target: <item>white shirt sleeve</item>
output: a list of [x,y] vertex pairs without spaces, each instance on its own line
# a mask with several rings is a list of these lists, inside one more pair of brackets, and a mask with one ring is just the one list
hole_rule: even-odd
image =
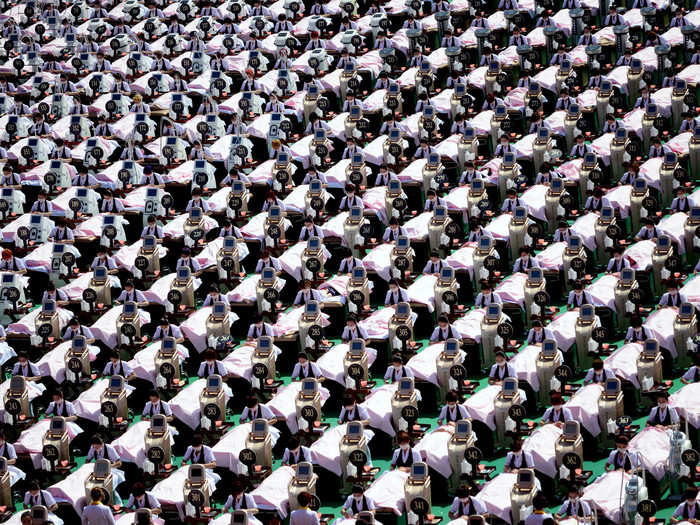
[[207,446],[203,446],[204,458],[204,462],[207,463],[214,463],[216,462],[215,457],[213,453],[212,448]]
[[275,415],[274,414],[270,408],[264,405],[259,405],[260,409],[260,414],[263,418],[267,420],[274,419]]
[[692,382],[696,381],[695,380],[695,376],[697,368],[696,366],[691,366],[688,370],[682,377],[685,381]]
[[48,507],[51,507],[56,504],[56,502],[54,498],[49,491],[41,491],[45,502]]

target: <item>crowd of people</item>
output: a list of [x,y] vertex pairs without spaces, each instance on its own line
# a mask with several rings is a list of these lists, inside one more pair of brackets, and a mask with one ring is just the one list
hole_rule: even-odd
[[537,525],[599,520],[618,524],[667,516],[672,523],[697,522],[700,369],[696,314],[700,301],[700,198],[695,187],[700,171],[700,127],[697,84],[700,79],[700,2],[555,0],[226,0],[26,1],[2,3],[0,67],[0,232],[0,359],[4,372],[0,453],[0,520],[30,525],[199,522],[302,525],[479,522]]

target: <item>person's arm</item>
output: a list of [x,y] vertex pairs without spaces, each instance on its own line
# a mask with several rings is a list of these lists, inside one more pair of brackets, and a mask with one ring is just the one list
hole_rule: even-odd
[[32,377],[26,377],[25,379],[29,381],[38,381],[42,379],[41,373],[36,365],[30,362],[29,367],[29,368],[32,373]]
[[95,338],[93,334],[90,329],[84,326],[82,327],[83,331],[83,334],[86,338],[86,342],[87,344],[91,344],[95,342]]
[[66,236],[61,242],[64,244],[75,244],[75,235],[71,229],[70,228],[66,228]]
[[225,364],[221,361],[220,360],[216,360],[216,370],[219,371],[223,370],[225,374],[222,374],[222,379],[227,380],[231,375],[226,368]]
[[528,332],[528,333],[526,337],[526,343],[529,344],[534,344],[534,329],[531,328]]
[[385,307],[389,307],[390,305],[390,301],[391,293],[392,292],[388,291],[385,296],[385,302],[384,300]]
[[351,503],[352,495],[351,495],[346,498],[346,499],[341,509],[341,513],[344,517],[349,518],[353,517],[352,516],[351,507]]
[[278,419],[274,414],[271,409],[264,405],[260,405],[260,416],[264,419],[268,421],[269,425],[273,425],[277,423]]
[[695,368],[694,366],[689,368],[681,378],[681,382],[685,384],[690,384],[694,382]]
[[247,341],[252,341],[256,338],[253,337],[254,330],[254,326],[252,325],[250,325],[250,326],[247,333],[246,338]]
[[47,508],[49,512],[55,512],[58,508],[58,506],[53,497],[48,491],[44,491],[44,499],[47,505]]
[[[116,460],[113,460],[110,458],[112,468],[119,468],[122,464],[121,459],[119,455],[113,447],[110,452],[113,452],[113,454],[111,453],[108,455],[113,456],[111,455],[116,456]],[[106,444],[105,447],[107,446]]]
[[6,451],[8,458],[7,456],[6,463],[9,465],[13,465],[15,464],[17,459],[17,455],[13,445],[6,443]]
[[504,467],[504,472],[509,473],[511,470],[510,466],[510,461],[513,455],[512,452],[508,452],[506,456]]
[[365,328],[359,325],[359,324],[357,325],[358,331],[358,336],[364,340],[370,339],[369,338],[369,336]]
[[114,517],[112,513],[111,508],[105,505],[102,505],[103,512],[107,521],[108,525],[116,525]]
[[556,513],[554,517],[558,520],[565,516],[569,502],[567,499],[560,507],[558,511]]
[[223,509],[223,513],[227,513],[230,511],[234,504],[233,496],[229,495],[224,505]]
[[282,466],[288,466],[289,464],[290,450],[287,448],[286,447],[282,458]]
[[123,370],[126,374],[125,380],[127,381],[127,382],[136,378],[136,376],[131,368],[126,362],[122,362]]
[[115,262],[113,258],[108,256],[107,261],[108,273],[111,274],[117,274],[118,270]]
[[488,374],[488,384],[492,385],[493,384],[499,385],[503,382],[497,379],[496,378],[496,370],[497,364],[495,364],[491,366],[491,367]]
[[197,277],[201,275],[202,271],[201,267],[198,261],[194,259],[191,259],[192,265],[194,269],[192,273],[193,276]]
[[145,496],[145,497],[149,499],[153,506],[150,510],[151,510],[151,514],[159,515],[162,511],[161,505],[159,501],[156,497],[151,494],[147,492]]
[[575,295],[573,291],[569,293],[569,296],[567,300],[567,304],[568,308],[573,308],[573,304]]
[[646,421],[646,426],[652,426],[653,415],[655,415],[657,410],[657,407],[654,407],[651,409]]
[[244,408],[239,419],[239,424],[243,424],[245,423],[247,418],[248,418],[249,409],[246,407],[244,407]]
[[448,517],[452,520],[459,518],[459,516],[458,512],[459,506],[457,500],[457,498],[455,498],[448,512]]
[[149,303],[145,296],[143,292],[139,290],[136,290],[135,297],[137,301],[137,306],[143,307],[148,306]]
[[369,426],[370,422],[369,415],[367,411],[364,407],[357,405],[358,414],[361,419],[360,420],[361,424],[366,427],[367,426]]
[[69,415],[68,416],[64,416],[64,420],[68,422],[72,422],[77,420],[77,415],[75,414],[75,410],[72,404],[64,400],[64,402],[66,405],[66,409]]
[[672,407],[667,408],[670,412],[671,424],[673,425],[677,425],[681,422],[680,421],[679,415],[676,409]]
[[346,343],[350,341],[349,332],[348,326],[344,327],[341,337],[341,341],[345,343]]
[[204,465],[205,468],[213,469],[216,468],[216,461],[212,451],[211,448],[206,448],[205,451],[205,459],[208,461]]
[[392,470],[396,468],[396,463],[398,458],[399,452],[400,454],[400,449],[398,449],[394,451],[393,456],[391,462],[390,469]]
[[441,409],[437,422],[438,426],[442,426],[443,422],[443,420],[446,418],[447,406],[448,405],[444,405]]
[[186,465],[188,461],[190,461],[193,451],[192,446],[188,446],[182,460],[182,465]]
[[174,418],[172,413],[172,409],[171,409],[169,404],[165,402],[163,402],[163,410],[164,414],[166,417],[166,421],[171,422],[172,422]]
[[587,502],[583,501],[580,501],[583,510],[584,516],[584,518],[588,518],[592,516],[592,511],[590,506]]

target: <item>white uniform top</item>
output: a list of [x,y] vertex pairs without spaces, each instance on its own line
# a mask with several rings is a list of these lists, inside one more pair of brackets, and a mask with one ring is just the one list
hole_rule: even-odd
[[71,416],[75,415],[75,411],[74,407],[72,403],[64,400],[60,403],[59,407],[53,400],[49,405],[46,411],[46,416],[63,416],[61,417]]
[[250,325],[247,333],[247,337],[250,337],[256,339],[262,335],[270,336],[274,336],[274,331],[272,325],[268,323],[262,323],[262,325],[259,329],[255,323]]
[[167,417],[172,416],[172,411],[170,405],[166,402],[160,399],[155,405],[150,401],[146,402],[142,414],[144,416],[149,416],[161,414],[165,415]]
[[307,362],[304,367],[299,363],[297,362],[294,367],[291,377],[295,378],[299,377],[300,378],[312,377],[317,378],[322,375],[320,370],[316,364],[312,362]]
[[557,514],[564,516],[577,516],[582,515],[583,517],[591,515],[591,511],[590,506],[586,502],[579,499],[574,500],[568,499],[562,504]]
[[479,501],[474,498],[467,498],[467,502],[462,502],[459,497],[455,497],[449,510],[453,514],[457,514],[457,517],[465,515],[483,515],[487,513],[485,506]]
[[469,417],[466,408],[463,406],[458,404],[450,409],[446,403],[441,409],[438,420],[444,421],[448,419],[448,413],[449,415],[449,421],[457,421],[461,419],[466,419]]
[[422,460],[420,453],[414,449],[410,447],[407,451],[403,451],[400,447],[394,451],[391,462],[392,466],[397,464],[400,458],[403,463],[408,461],[410,455],[412,458],[412,463],[415,464],[421,462]]
[[369,337],[366,330],[360,325],[356,324],[354,329],[351,330],[348,326],[345,326],[341,337],[342,340],[349,340],[358,338],[361,339],[368,339]]
[[141,291],[134,288],[129,292],[124,289],[116,300],[120,302],[124,302],[131,301],[139,303],[148,302],[145,296]]
[[238,496],[240,497],[234,499],[234,495],[229,495],[225,503],[224,508],[224,512],[228,512],[230,510],[240,510],[242,506],[243,500],[245,500],[245,509],[253,509],[257,508],[253,497],[248,494],[244,493]]
[[310,509],[305,508],[292,511],[290,518],[290,525],[319,525],[319,521],[318,514]]
[[404,377],[414,378],[413,372],[405,366],[403,364],[399,370],[395,369],[393,365],[390,365],[386,370],[384,376],[384,380],[388,382],[394,382]]
[[517,454],[512,451],[508,452],[506,457],[505,466],[508,466],[510,468],[534,468],[534,460],[530,452],[522,451],[521,453]]
[[357,512],[370,511],[375,509],[375,504],[373,499],[363,494],[359,500],[354,500],[354,496],[352,494],[347,497],[345,502],[343,508],[350,511],[353,507],[353,500]]
[[451,337],[458,340],[462,339],[462,335],[459,331],[454,325],[449,324],[444,330],[439,325],[435,327],[430,337],[430,341],[436,341],[440,340],[440,336],[442,332],[442,340],[447,340],[450,336],[451,331]]
[[103,371],[103,376],[110,376],[118,374],[126,378],[132,374],[132,368],[126,361],[121,360],[115,365],[111,361],[106,365]]
[[475,307],[480,308],[484,308],[490,304],[495,303],[502,304],[503,302],[497,293],[492,292],[487,296],[480,292],[477,296],[475,300]]
[[183,463],[191,460],[193,464],[215,463],[215,458],[211,447],[202,444],[202,448],[199,452],[195,451],[193,446],[188,446],[185,454],[183,458]]
[[157,509],[161,508],[161,505],[157,498],[150,492],[146,491],[144,495],[140,497],[135,497],[132,493],[127,502],[127,508],[133,508],[138,509],[142,508]]
[[673,517],[678,518],[685,517],[683,513],[687,513],[687,518],[688,520],[696,518],[700,515],[699,507],[697,501],[691,506],[688,505],[686,500],[677,506],[673,514]]
[[692,382],[697,382],[700,377],[700,367],[696,366],[691,366],[688,370],[682,377],[685,381]]
[[616,377],[613,371],[607,368],[603,368],[598,374],[593,368],[590,368],[587,373],[584,379],[584,383],[589,383],[594,381],[594,379],[599,383],[603,383],[606,379]]
[[548,519],[552,519],[552,514],[544,512],[546,513],[534,513],[527,517],[525,521],[525,525],[541,525],[544,521]]
[[553,423],[562,421],[571,421],[574,419],[570,411],[567,407],[563,406],[556,412],[553,407],[549,407],[545,412],[542,418],[542,421]]
[[110,507],[100,504],[95,505],[89,504],[83,509],[82,516],[82,525],[114,525],[115,521]]
[[610,452],[610,453],[606,462],[611,465],[616,469],[623,468],[625,461],[625,456],[628,458],[632,469],[636,469],[639,464],[639,462],[637,454],[628,450],[624,454],[620,454],[618,450],[614,450]]
[[177,326],[170,324],[168,328],[165,330],[169,333],[165,334],[161,326],[158,326],[155,331],[153,339],[156,340],[165,337],[172,337],[178,339],[182,337],[181,330]]
[[294,465],[300,462],[311,462],[311,453],[309,448],[304,446],[300,446],[296,454],[293,454],[287,447],[285,450],[283,455],[282,462],[287,464]]
[[67,340],[72,339],[76,335],[83,335],[87,339],[93,339],[94,337],[90,329],[85,326],[79,325],[79,328],[75,331],[70,325],[66,330],[62,339]]
[[360,420],[362,421],[369,420],[369,415],[365,407],[359,405],[355,405],[357,406],[349,413],[347,412],[345,407],[342,407],[339,416],[339,421],[344,421],[344,418],[347,416],[348,421]]
[[28,490],[25,494],[24,499],[24,505],[27,509],[35,505],[42,505],[49,508],[56,504],[55,500],[49,492],[45,490],[40,490],[38,494],[34,497]]
[[89,462],[93,460],[103,459],[107,459],[112,462],[116,462],[121,458],[113,446],[109,444],[104,444],[101,450],[97,451],[91,446],[87,455],[86,462]]
[[13,376],[34,377],[41,376],[40,371],[36,365],[27,360],[23,367],[18,361],[13,367],[12,374]]
[[209,365],[206,360],[201,363],[198,372],[198,376],[204,378],[216,374],[223,376],[227,374],[226,368],[223,362],[219,360],[216,360],[213,365]]
[[253,409],[246,407],[244,408],[241,414],[241,419],[244,420],[250,418],[251,421],[260,418],[268,420],[276,418],[271,409],[264,405],[259,404]]
[[662,412],[658,406],[653,407],[650,412],[648,419],[648,422],[653,425],[655,420],[662,421],[666,419],[670,419],[670,424],[675,424],[679,423],[679,416],[675,408],[667,405]]

